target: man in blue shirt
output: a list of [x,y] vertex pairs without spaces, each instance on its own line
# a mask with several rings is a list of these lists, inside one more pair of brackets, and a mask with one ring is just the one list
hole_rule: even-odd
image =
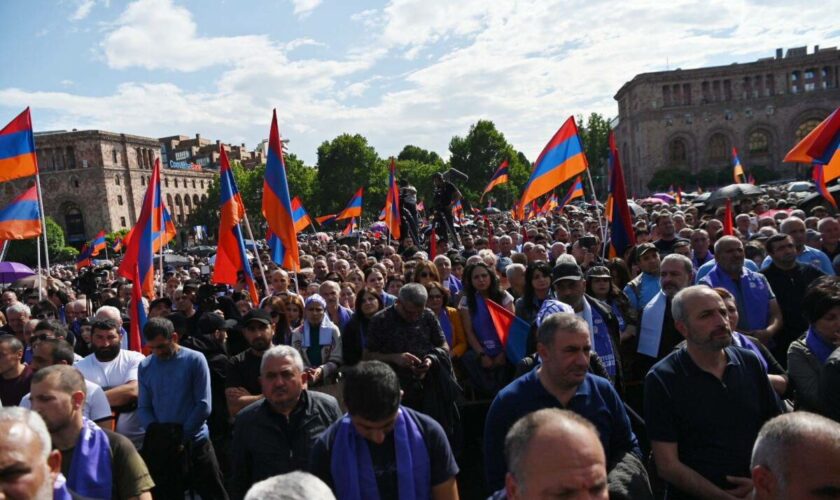
[[[494,492],[504,487],[507,470],[504,459],[504,441],[508,431],[518,419],[532,412],[545,408],[558,408],[571,410],[593,423],[597,429],[611,472],[621,463],[626,469],[633,468],[637,471],[633,481],[648,481],[639,458],[640,450],[621,399],[608,380],[588,373],[590,354],[592,347],[588,324],[585,320],[570,313],[558,313],[548,317],[539,327],[537,351],[542,364],[516,380],[499,392],[493,402],[486,418],[484,443],[485,468],[487,485]],[[620,486],[620,477],[610,477],[610,489]]]
[[[806,245],[806,226],[803,220],[796,217],[788,217],[782,221],[780,228],[780,232],[788,235],[792,238],[797,251],[797,261],[817,268],[827,275],[834,276],[835,274],[831,261],[825,253],[820,250]],[[762,263],[762,269],[767,268],[773,262],[769,254]]]
[[[143,453],[156,484],[153,493],[156,498],[183,498],[187,480],[191,487],[203,498],[228,500],[209,434],[206,421],[211,412],[210,374],[206,360],[201,353],[178,345],[178,336],[171,321],[165,318],[151,318],[142,331],[152,354],[142,361],[138,369],[139,386],[138,413],[141,422],[146,431]],[[178,456],[186,454],[187,471],[178,470]]]
[[636,261],[640,269],[641,273],[627,284],[623,291],[629,300],[631,308],[636,312],[636,315],[640,314],[644,307],[660,290],[659,276],[660,264],[660,256],[656,246],[651,243],[642,243],[636,247],[635,253]]

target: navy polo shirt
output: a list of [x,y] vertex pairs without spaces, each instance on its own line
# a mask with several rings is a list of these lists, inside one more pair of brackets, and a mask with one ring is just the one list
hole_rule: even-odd
[[593,423],[597,429],[609,464],[620,458],[629,451],[641,456],[637,439],[631,428],[631,424],[619,395],[607,379],[588,373],[575,394],[565,408],[542,384],[537,373],[539,369],[534,369],[514,381],[499,392],[493,402],[486,417],[484,441],[485,470],[488,488],[492,491],[497,491],[504,487],[504,479],[507,471],[504,455],[504,440],[509,429],[523,416],[545,408],[558,408],[571,410]]
[[[697,366],[684,347],[670,354],[655,365],[646,376],[644,405],[647,431],[651,441],[677,443],[680,461],[719,487],[726,489],[734,487],[726,482],[725,476],[750,477],[750,461],[753,445],[760,429],[767,420],[781,413],[780,402],[773,391],[763,367],[754,352],[730,345],[725,351],[729,360],[721,380]],[[692,498],[670,486],[668,499]]]

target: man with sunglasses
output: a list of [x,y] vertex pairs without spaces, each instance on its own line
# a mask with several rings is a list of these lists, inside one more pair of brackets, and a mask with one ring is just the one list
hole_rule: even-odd
[[[52,319],[38,321],[35,326],[33,333],[29,340],[33,351],[33,362],[35,356],[34,352],[36,347],[39,342],[48,339],[58,339],[68,341],[68,330],[59,320]],[[82,356],[74,353],[74,359],[72,365],[82,360]]]
[[249,345],[248,349],[230,358],[228,362],[225,384],[225,395],[230,416],[234,416],[241,410],[250,404],[262,398],[262,392],[259,380],[260,374],[260,365],[263,354],[272,346],[273,331],[270,313],[261,309],[253,309],[242,319],[244,337]]

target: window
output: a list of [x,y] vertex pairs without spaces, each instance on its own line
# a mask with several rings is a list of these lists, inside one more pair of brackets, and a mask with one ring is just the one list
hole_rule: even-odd
[[121,182],[120,177],[118,174],[114,176],[115,185],[119,186]]
[[67,241],[72,244],[83,242],[86,240],[84,228],[84,220],[81,211],[75,206],[72,205],[66,208],[65,207],[64,216],[65,226],[67,234]]
[[765,87],[764,85],[765,96],[770,96],[775,94],[775,80],[774,75],[768,74],[765,78]]
[[179,187],[179,183],[177,178],[175,178],[174,181],[174,187],[177,189]]
[[164,184],[167,189],[169,186],[169,179],[167,178],[164,179]]
[[799,142],[813,130],[821,121],[816,119],[809,119],[804,122],[797,128],[796,133],[796,141]]
[[680,138],[677,138],[672,140],[669,146],[669,154],[670,164],[673,166],[679,166],[687,164],[687,148],[685,140]]
[[758,155],[767,154],[769,151],[769,135],[763,131],[754,131],[749,138],[749,151],[750,155]]
[[201,189],[204,189],[205,186],[203,178],[200,182]]
[[126,218],[124,217],[120,217],[120,221],[121,227],[126,227]]
[[720,133],[716,133],[710,138],[709,145],[709,156],[711,161],[723,161],[727,159],[728,142],[726,137]]
[[119,206],[122,206],[124,203],[122,195],[118,195],[117,197],[117,201]]
[[141,185],[144,186],[146,185],[146,178],[145,176],[141,176]]
[[682,95],[683,101],[683,105],[691,105],[692,100],[691,99],[691,84],[687,83],[683,85],[683,91]]
[[119,162],[119,155],[117,150],[113,148],[112,153],[112,161],[115,165],[116,164]]
[[79,180],[75,178],[71,178],[70,182],[71,186],[75,188],[79,188],[80,186]]
[[66,148],[66,164],[68,169],[75,169],[76,167],[74,149],[71,145]]
[[195,189],[196,187],[196,181],[194,178],[192,181],[192,188]]

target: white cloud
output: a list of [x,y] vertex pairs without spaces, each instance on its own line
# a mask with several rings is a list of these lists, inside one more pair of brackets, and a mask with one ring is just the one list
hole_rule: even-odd
[[93,8],[97,0],[82,0],[79,1],[76,9],[69,19],[72,21],[80,21],[85,19],[89,15]]
[[309,15],[316,8],[322,3],[322,0],[291,0],[293,4],[294,10],[294,15],[298,16],[298,18],[303,18]]
[[59,82],[62,86],[69,87],[74,85],[74,81],[69,79],[64,79]]

